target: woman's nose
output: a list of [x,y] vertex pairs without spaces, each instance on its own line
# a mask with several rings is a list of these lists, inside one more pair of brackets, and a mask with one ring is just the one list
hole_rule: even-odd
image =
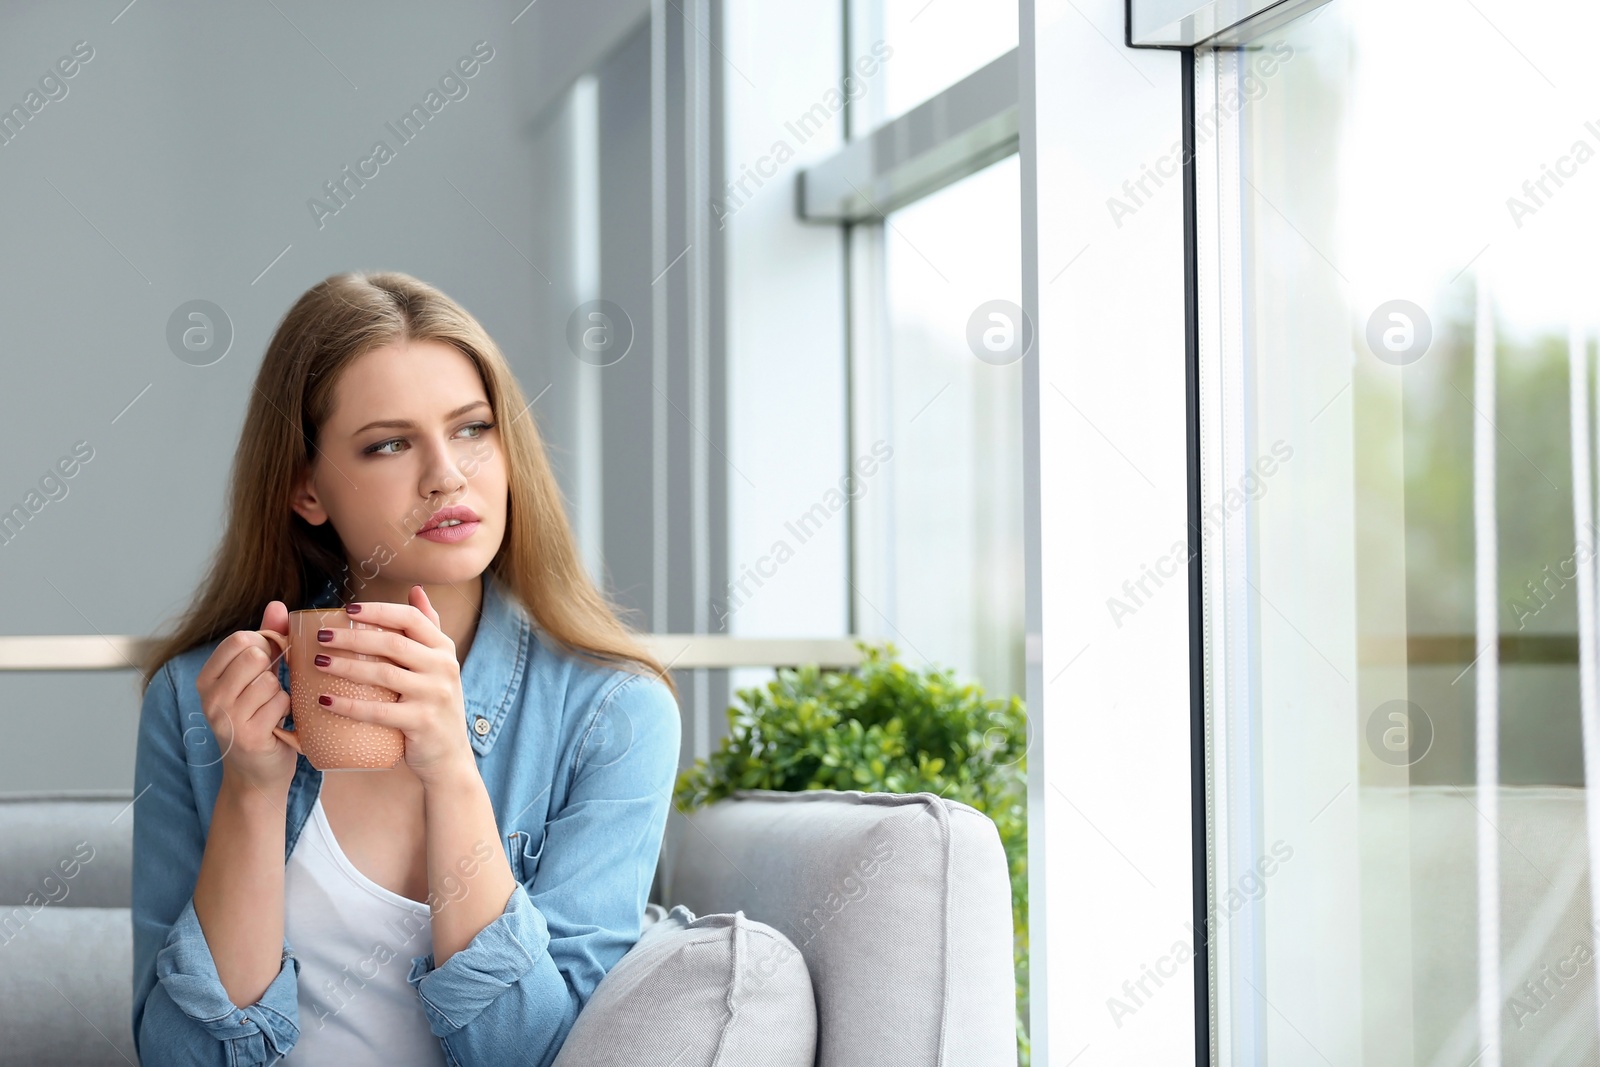
[[430,465],[423,489],[425,495],[431,497],[436,494],[441,494],[446,500],[465,487],[467,479],[463,473],[456,465],[454,457],[446,450],[441,450]]

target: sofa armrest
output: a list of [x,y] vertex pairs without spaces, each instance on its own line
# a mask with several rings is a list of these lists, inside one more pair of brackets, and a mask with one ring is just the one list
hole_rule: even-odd
[[825,790],[806,791],[741,790],[724,800],[671,820],[663,899],[702,914],[740,911],[783,932],[801,949],[815,991],[818,1019],[818,1067],[1015,1067],[1016,1013],[1011,896],[1007,862],[994,821],[972,807],[927,793],[899,794]]

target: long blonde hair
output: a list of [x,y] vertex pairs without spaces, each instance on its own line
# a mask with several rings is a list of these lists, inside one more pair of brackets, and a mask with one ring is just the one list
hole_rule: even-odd
[[167,659],[236,631],[257,629],[267,602],[282,598],[291,610],[347,571],[345,550],[330,522],[313,527],[290,508],[292,488],[310,467],[318,431],[332,415],[335,387],[344,369],[362,354],[391,345],[431,340],[452,346],[473,361],[484,383],[508,466],[509,498],[505,538],[489,567],[557,649],[594,663],[658,677],[677,695],[671,675],[620,619],[621,609],[596,588],[582,565],[558,484],[523,393],[497,345],[472,315],[441,291],[400,272],[348,272],[330,276],[306,291],[286,313],[267,349],[252,392],[230,479],[227,527],[196,599],[170,632],[155,638],[142,666],[142,692]]

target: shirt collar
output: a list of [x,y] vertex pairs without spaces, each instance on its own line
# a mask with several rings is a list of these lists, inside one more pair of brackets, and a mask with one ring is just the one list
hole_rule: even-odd
[[[477,630],[461,670],[467,729],[474,751],[481,756],[489,754],[518,692],[530,657],[531,621],[508,587],[490,569],[483,573],[483,600]],[[343,604],[336,583],[330,578],[321,590],[306,606],[312,608],[339,607]],[[287,665],[283,664],[279,673],[287,686]]]

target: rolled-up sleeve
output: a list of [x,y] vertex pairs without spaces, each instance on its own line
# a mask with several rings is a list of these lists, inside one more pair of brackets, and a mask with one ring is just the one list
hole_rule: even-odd
[[418,991],[432,1031],[462,1067],[489,1067],[511,1061],[548,1067],[599,981],[638,940],[662,842],[679,758],[682,722],[672,692],[659,679],[629,674],[600,698],[573,756],[571,784],[564,804],[546,824],[537,869],[526,882],[515,885],[502,913],[437,968],[431,954],[414,957],[407,980]]
[[[149,682],[140,716],[136,751],[132,870],[133,980],[132,1030],[137,1054],[145,1064],[245,1067],[274,1064],[289,1052],[298,1038],[297,979],[299,966],[285,938],[280,971],[256,1003],[242,1008],[229,1001],[193,907],[193,894],[205,843],[191,781],[171,660]],[[196,727],[210,737],[202,716]]]

